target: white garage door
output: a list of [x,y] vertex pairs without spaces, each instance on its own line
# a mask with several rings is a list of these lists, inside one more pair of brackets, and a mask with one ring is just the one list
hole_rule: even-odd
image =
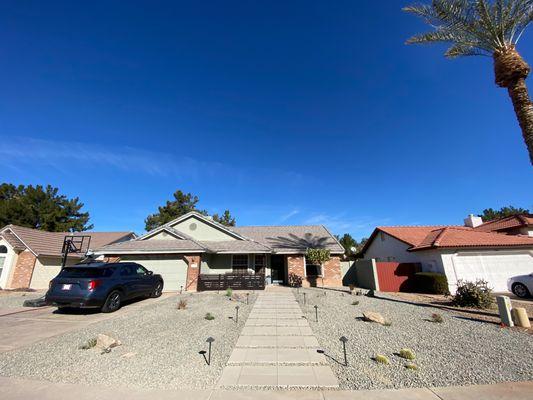
[[482,279],[486,280],[495,292],[507,291],[507,280],[513,276],[533,273],[533,257],[532,252],[522,251],[496,251],[494,252],[470,253],[460,253],[454,256],[454,265],[457,278],[462,280],[473,281],[477,279]]
[[181,289],[185,290],[187,275],[187,264],[184,259],[178,256],[171,256],[167,257],[163,256],[131,256],[127,257],[121,257],[121,262],[130,261],[137,262],[155,274],[159,274],[163,277],[164,283],[164,291],[177,291]]

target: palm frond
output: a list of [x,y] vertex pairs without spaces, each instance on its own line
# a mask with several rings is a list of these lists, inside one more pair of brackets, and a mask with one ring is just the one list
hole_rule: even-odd
[[402,8],[406,12],[418,16],[433,28],[432,32],[416,35],[407,40],[407,44],[415,44],[437,42],[444,42],[452,45],[444,55],[451,57],[478,55],[486,55],[506,48],[516,43],[528,25],[533,22],[533,0],[433,0],[428,4],[417,4]]

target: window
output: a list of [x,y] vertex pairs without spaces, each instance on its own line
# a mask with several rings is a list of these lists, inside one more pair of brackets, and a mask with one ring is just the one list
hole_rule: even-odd
[[136,274],[142,276],[147,275],[147,270],[141,265],[136,265]]
[[311,277],[313,277],[322,276],[322,269],[320,265],[309,261],[306,258],[306,276]]
[[121,276],[132,276],[137,275],[136,266],[132,264],[127,264],[122,266],[120,273]]
[[77,267],[67,267],[61,271],[59,276],[63,278],[96,278],[109,277],[114,273],[114,268]]
[[242,273],[246,273],[248,269],[248,255],[246,254],[234,254],[232,257],[232,268],[234,272]]
[[264,273],[264,268],[266,265],[266,256],[263,254],[256,254],[254,260],[254,265],[255,273]]
[[7,247],[3,245],[1,245],[0,248],[0,253],[2,254],[6,254],[7,252]]

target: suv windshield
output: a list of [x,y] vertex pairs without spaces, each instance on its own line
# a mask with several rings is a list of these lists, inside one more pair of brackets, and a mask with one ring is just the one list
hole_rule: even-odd
[[100,268],[78,267],[67,267],[60,272],[59,277],[66,278],[94,278],[109,277],[114,273],[114,268]]

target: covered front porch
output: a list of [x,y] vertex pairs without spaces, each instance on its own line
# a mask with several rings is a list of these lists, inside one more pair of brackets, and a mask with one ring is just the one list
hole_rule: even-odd
[[337,286],[341,283],[340,260],[338,256],[333,256],[323,266],[307,262],[304,254],[237,253],[227,254],[216,253],[202,255],[198,281],[198,290],[221,290],[229,288],[236,289],[251,289],[260,290],[269,285],[284,285],[297,287],[302,286],[306,287],[315,286]]

